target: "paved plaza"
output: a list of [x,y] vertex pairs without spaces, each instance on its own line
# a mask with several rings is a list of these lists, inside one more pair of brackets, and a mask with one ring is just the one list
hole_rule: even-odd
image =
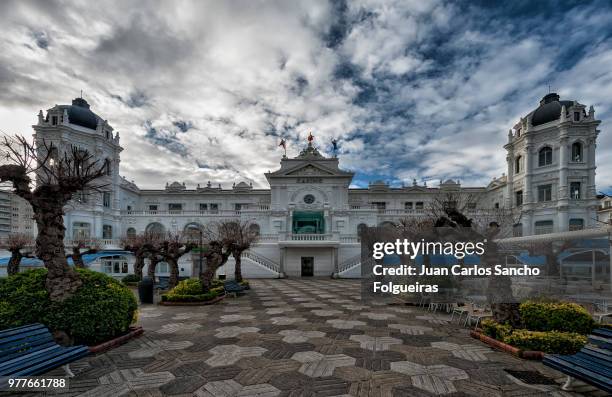
[[[562,392],[559,384],[565,377],[537,362],[522,360],[494,350],[468,336],[468,331],[456,323],[448,323],[448,316],[415,307],[383,304],[363,304],[360,300],[359,281],[320,279],[287,279],[283,280],[251,280],[252,289],[245,296],[226,299],[216,306],[172,307],[146,305],[141,307],[139,322],[145,329],[145,335],[104,354],[88,357],[71,365],[77,376],[72,379],[70,395],[91,397],[126,396],[333,396],[573,396],[582,394]],[[588,395],[606,395],[583,385],[581,391]],[[50,374],[63,374],[60,369]]]

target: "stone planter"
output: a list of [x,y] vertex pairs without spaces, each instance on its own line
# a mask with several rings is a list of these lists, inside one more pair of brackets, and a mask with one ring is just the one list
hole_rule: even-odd
[[117,337],[108,341],[93,346],[89,346],[89,352],[95,354],[103,352],[119,346],[125,343],[133,338],[140,336],[144,331],[141,326],[136,326],[134,327],[130,327],[128,333]]
[[164,302],[162,301],[158,302],[158,305],[167,306],[202,306],[215,304],[224,299],[226,295],[221,295],[208,301],[196,302],[167,302],[169,301]]
[[490,337],[477,330],[472,330],[474,331],[470,331],[470,336],[483,342],[494,348],[504,351],[513,355],[520,358],[534,360],[540,360],[544,357],[544,353],[540,351],[528,351],[520,349]]

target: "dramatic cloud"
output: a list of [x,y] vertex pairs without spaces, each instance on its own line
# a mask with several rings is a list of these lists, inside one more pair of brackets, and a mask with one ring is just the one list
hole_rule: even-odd
[[90,2],[78,1],[42,2],[20,1],[0,3],[0,21],[3,27],[0,49],[0,120],[1,131],[29,134],[38,110],[68,102],[82,91],[94,110],[120,132],[123,146],[121,172],[143,188],[158,188],[168,181],[185,181],[190,187],[209,181],[227,186],[244,179],[265,187],[263,173],[277,168],[282,151],[277,145],[281,136],[287,139],[289,156],[299,153],[310,130],[321,150],[330,155],[332,137],[339,140],[341,166],[356,172],[355,185],[363,185],[377,178],[396,184],[416,180],[457,178],[467,185],[482,185],[505,172],[504,144],[508,131],[521,116],[534,109],[549,86],[564,98],[595,106],[597,117],[603,120],[598,146],[597,188],[607,191],[612,183],[612,139],[607,131],[612,122],[612,6],[607,2],[468,2],[385,0],[287,2],[274,1]]

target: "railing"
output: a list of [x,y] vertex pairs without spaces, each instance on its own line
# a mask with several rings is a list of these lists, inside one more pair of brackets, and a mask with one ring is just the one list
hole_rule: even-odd
[[99,246],[100,248],[119,247],[121,246],[121,240],[117,239],[95,239],[85,240],[81,239],[77,240],[72,240],[68,239],[63,241],[66,247],[72,247],[73,245],[80,244],[85,247],[90,246]]
[[293,241],[332,241],[333,239],[333,234],[292,234],[288,236],[288,240]]
[[262,255],[255,253],[251,251],[244,251],[241,256],[249,259],[255,262],[268,269],[277,273],[280,273],[280,265],[268,258]]
[[355,235],[340,235],[340,242],[343,243],[360,243],[360,239],[359,236]]
[[341,262],[338,266],[338,273],[340,273],[350,269],[360,264],[361,262],[361,254],[358,254]]
[[192,216],[240,216],[241,214],[258,213],[266,213],[270,211],[263,206],[254,209],[228,210],[172,210],[168,211],[154,210],[145,210],[141,211],[127,210],[122,210],[120,215],[131,216],[164,216],[168,215],[173,216],[179,215]]
[[279,235],[277,234],[260,234],[257,241],[260,242],[275,242],[279,240]]

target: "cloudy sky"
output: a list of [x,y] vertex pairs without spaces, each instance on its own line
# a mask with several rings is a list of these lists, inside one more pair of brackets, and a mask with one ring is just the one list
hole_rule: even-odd
[[264,172],[276,169],[283,150],[277,146],[281,136],[288,140],[288,155],[295,156],[304,145],[311,130],[321,151],[331,153],[331,138],[339,139],[341,167],[357,172],[353,183],[360,187],[377,178],[398,185],[404,182],[456,178],[466,185],[483,185],[506,170],[503,146],[509,130],[521,116],[534,109],[550,87],[564,98],[595,106],[597,117],[603,120],[598,145],[598,190],[608,190],[612,182],[612,39],[612,6],[610,2],[494,2],[398,1],[241,1],[149,1],[145,2],[107,1],[4,1],[0,2],[0,130],[29,135],[39,109],[68,103],[82,91],[96,112],[120,132],[123,147],[121,173],[144,188],[158,188],[170,180],[184,181],[190,186],[210,180],[228,186],[241,179],[265,188]]

